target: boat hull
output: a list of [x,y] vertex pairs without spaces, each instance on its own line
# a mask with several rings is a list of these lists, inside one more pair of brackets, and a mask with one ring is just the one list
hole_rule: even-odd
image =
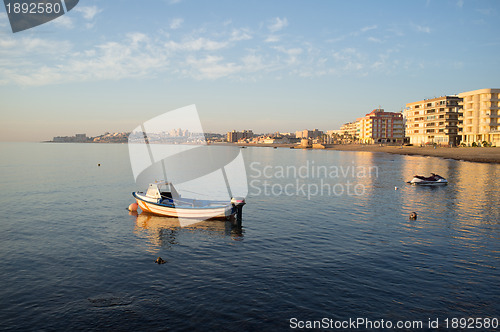
[[209,207],[191,207],[187,208],[179,207],[174,207],[145,200],[135,193],[133,195],[142,211],[148,212],[156,215],[172,217],[183,218],[198,219],[202,220],[218,218],[230,218],[236,214],[236,210],[233,205],[229,203],[225,206]]
[[419,179],[414,179],[410,182],[412,185],[427,186],[434,186],[447,185],[448,183],[448,181],[447,180],[441,179],[437,181],[427,181]]

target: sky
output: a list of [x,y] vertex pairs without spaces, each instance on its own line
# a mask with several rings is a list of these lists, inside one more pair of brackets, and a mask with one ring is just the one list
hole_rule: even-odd
[[38,141],[79,133],[95,136],[107,132],[129,131],[147,120],[171,110],[195,103],[205,132],[224,133],[231,130],[251,129],[256,133],[310,129],[332,130],[379,107],[397,113],[409,102],[484,88],[500,88],[500,1],[435,0],[413,1],[296,1],[81,0],[73,10],[51,22],[22,32],[12,33],[4,7],[0,8],[0,111],[3,127],[0,133],[0,141]]

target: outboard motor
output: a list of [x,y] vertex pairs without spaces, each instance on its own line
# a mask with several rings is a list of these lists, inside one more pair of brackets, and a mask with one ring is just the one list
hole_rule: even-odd
[[236,212],[237,220],[240,221],[241,221],[242,217],[242,209],[243,207],[246,203],[244,198],[240,197],[233,197],[231,200],[231,204],[236,208]]

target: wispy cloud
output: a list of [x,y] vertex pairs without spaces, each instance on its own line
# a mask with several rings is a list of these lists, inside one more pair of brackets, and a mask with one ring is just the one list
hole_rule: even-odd
[[250,31],[247,29],[243,29],[245,28],[241,29],[234,29],[232,30],[230,40],[233,41],[238,41],[249,40],[253,38]]
[[377,29],[377,25],[370,25],[372,26],[367,26],[362,28],[361,31],[362,32],[364,32],[372,30]]
[[378,38],[372,37],[368,37],[367,40],[374,43],[382,43],[382,40]]
[[[366,75],[371,71],[380,71],[391,66],[396,61],[391,61],[391,54],[376,56],[372,50],[350,47],[342,47],[335,43],[320,43],[306,40],[299,36],[287,36],[286,40],[278,33],[268,34],[268,30],[234,27],[228,22],[220,31],[201,28],[180,34],[174,39],[167,32],[153,35],[136,32],[130,33],[119,39],[102,41],[86,48],[71,42],[55,42],[49,39],[26,37],[21,39],[11,37],[0,39],[0,84],[14,84],[23,86],[57,84],[69,82],[77,82],[152,78],[164,75],[192,78],[198,80],[215,80],[223,78],[238,80],[252,80],[269,74],[276,80],[287,76],[310,77],[329,75]],[[378,43],[384,40],[373,36],[368,36],[358,41]],[[376,30],[377,26],[372,25],[361,28],[355,32],[359,33]],[[284,19],[273,19],[275,23],[280,23],[281,29],[285,26]],[[352,34],[345,34],[346,38],[353,38]],[[265,39],[268,43],[257,43]]]
[[401,28],[397,26],[393,26],[389,28],[385,31],[392,33],[390,34],[393,35],[400,37],[405,35],[402,28]]
[[288,49],[282,46],[276,46],[278,47],[273,47],[273,49],[291,56],[299,55],[299,54],[303,53],[303,49],[301,48],[288,48]]
[[73,9],[73,10],[82,14],[83,18],[87,20],[91,20],[94,19],[95,16],[101,12],[102,12],[102,9],[100,9],[96,6],[78,6]]
[[70,17],[66,16],[61,16],[51,22],[53,24],[57,26],[66,28],[67,29],[72,29],[74,26],[73,21]]
[[246,71],[247,72],[251,73],[265,71],[265,70],[270,68],[271,67],[269,63],[264,59],[263,55],[257,55],[253,50],[251,53],[246,55],[241,59],[243,67]]
[[182,24],[185,21],[181,18],[176,18],[172,20],[170,24],[170,29],[174,30],[180,28]]
[[[0,66],[0,80],[22,85],[33,86],[78,81],[101,80],[115,80],[127,77],[140,77],[146,74],[151,74],[154,69],[164,66],[166,60],[166,56],[149,47],[152,43],[145,35],[137,34],[129,34],[124,42],[109,42],[98,45],[89,50],[81,51],[75,51],[70,44],[32,38],[25,38],[21,40],[9,40],[5,43],[0,44],[0,54],[5,53],[9,54],[8,58],[12,59],[15,53],[22,53],[20,65]],[[26,52],[34,54],[40,59],[40,63],[35,63],[26,58]],[[40,53],[45,50],[46,54]]]
[[280,41],[280,37],[276,35],[269,35],[264,41],[267,43],[273,43],[278,42]]
[[8,24],[8,18],[6,13],[0,13],[0,27],[6,27]]
[[427,33],[431,33],[431,31],[430,27],[426,26],[416,25],[414,27],[416,31],[421,32]]
[[376,25],[370,25],[372,26],[367,26],[363,27],[360,29],[356,31],[354,31],[349,34],[351,36],[358,36],[362,34],[363,34],[368,31],[377,29],[379,27]]
[[333,52],[332,56],[336,64],[335,69],[338,71],[346,72],[347,71],[358,71],[362,70],[365,66],[365,62],[364,55],[354,48],[346,48],[339,51]]
[[483,15],[485,15],[487,16],[496,14],[496,10],[492,8],[483,8],[481,9],[476,9],[476,11]]
[[198,51],[202,50],[209,51],[214,51],[219,50],[228,46],[230,42],[226,41],[217,41],[201,37],[199,38],[190,40],[186,40],[181,42],[169,41],[164,44],[166,49],[172,51]]
[[301,48],[286,48],[282,46],[277,46],[272,48],[278,51],[278,52],[286,54],[289,57],[285,60],[286,64],[291,65],[298,64],[299,62],[298,56],[303,53],[303,49]]
[[269,30],[274,33],[275,32],[279,31],[288,26],[288,21],[286,17],[283,18],[277,17],[273,19],[271,24],[268,27]]
[[215,79],[232,75],[241,71],[242,67],[234,62],[224,62],[224,58],[220,56],[208,56],[201,58],[197,58],[193,56],[189,56],[186,61],[188,69],[184,70],[184,74],[188,74],[198,80],[205,79]]
[[[378,29],[378,25],[368,25],[370,26],[366,26],[354,31],[340,35],[334,38],[330,38],[326,40],[326,42],[331,43],[335,43],[349,39],[353,37],[358,37],[364,34],[369,31]],[[375,37],[370,37],[373,38]]]
[[56,55],[61,56],[61,53],[69,52],[71,49],[71,43],[66,41],[60,41],[49,39],[44,39],[37,37],[25,37],[19,38],[12,36],[4,36],[0,41],[0,57],[7,59],[8,58],[26,58],[33,56],[52,56]]
[[331,38],[327,39],[326,42],[329,43],[334,43],[342,41],[346,39],[346,36],[337,36],[339,37]]

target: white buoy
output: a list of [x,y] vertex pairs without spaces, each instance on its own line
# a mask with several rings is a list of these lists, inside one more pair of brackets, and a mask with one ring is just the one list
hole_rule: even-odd
[[129,205],[128,210],[132,212],[136,212],[138,208],[138,204],[137,203],[133,203]]

